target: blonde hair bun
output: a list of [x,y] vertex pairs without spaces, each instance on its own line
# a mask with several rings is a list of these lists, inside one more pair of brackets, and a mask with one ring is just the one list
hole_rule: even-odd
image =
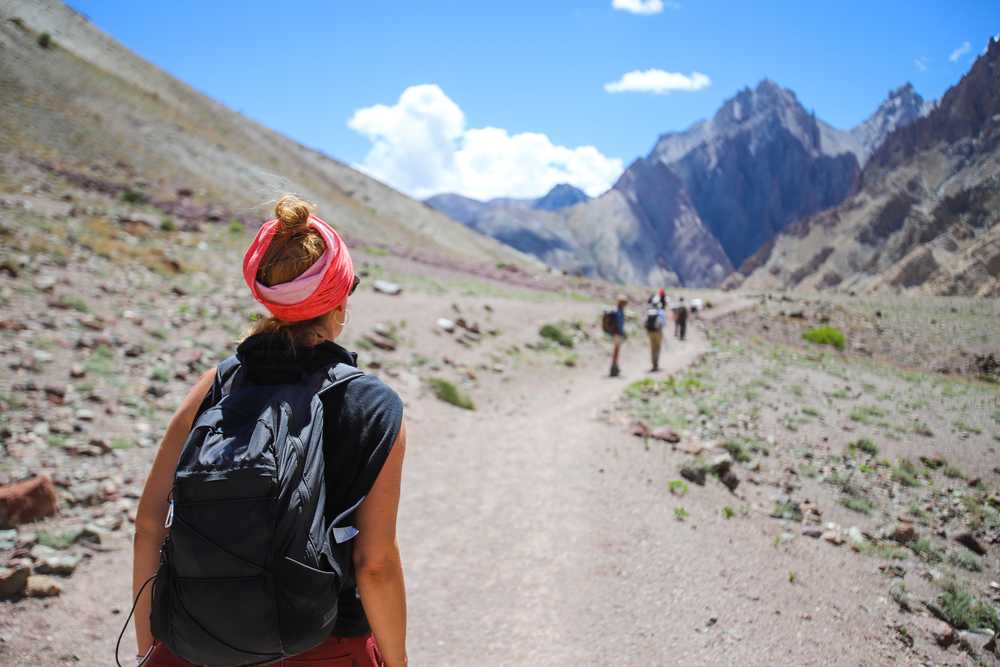
[[289,194],[281,197],[278,201],[275,207],[275,216],[280,222],[282,232],[292,233],[299,230],[307,224],[309,217],[312,211],[312,207],[306,202],[294,195]]

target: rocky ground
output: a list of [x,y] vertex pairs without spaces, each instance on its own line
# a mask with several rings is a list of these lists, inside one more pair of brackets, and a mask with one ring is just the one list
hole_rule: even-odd
[[[901,654],[936,664],[968,661],[994,665],[997,660],[1000,532],[1000,391],[991,358],[995,357],[1000,313],[995,302],[956,300],[858,300],[761,296],[756,306],[722,317],[713,329],[709,351],[686,372],[663,380],[644,379],[629,386],[621,403],[631,421],[622,421],[651,448],[668,452],[664,468],[678,521],[699,522],[685,507],[705,491],[700,486],[725,485],[732,493],[713,510],[728,521],[759,521],[774,553],[791,556],[786,586],[810,586],[824,571],[811,569],[807,555],[822,550],[854,554],[849,569],[873,573],[881,608],[866,610],[888,635],[897,637]],[[802,334],[817,326],[836,326],[847,334],[843,351],[805,341]]]
[[[861,302],[700,294],[713,303],[683,344],[668,337],[661,373],[651,374],[635,308],[620,381],[607,379],[608,346],[597,325],[601,304],[580,281],[546,277],[543,290],[534,283],[422,260],[378,245],[357,243],[352,251],[365,278],[343,343],[360,352],[362,366],[396,387],[406,403],[410,437],[400,528],[410,592],[411,655],[416,664],[891,664],[990,664],[989,635],[967,627],[989,627],[997,597],[997,392],[990,369],[975,361],[995,352],[996,305],[983,301]],[[248,299],[237,268],[250,234],[243,224],[204,208],[193,225],[153,204],[49,175],[38,186],[5,193],[0,204],[0,448],[0,663],[17,665],[106,664],[129,607],[131,523],[145,473],[166,421],[196,376],[228,354],[261,311]],[[845,352],[802,342],[802,331],[825,322],[847,332]]]

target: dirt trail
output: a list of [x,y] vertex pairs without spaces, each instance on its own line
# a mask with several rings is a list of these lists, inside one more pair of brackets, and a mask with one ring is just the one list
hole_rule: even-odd
[[[648,349],[642,333],[625,343],[621,379],[608,379],[606,351],[580,356],[577,368],[567,368],[536,352],[514,363],[508,374],[483,378],[475,396],[479,409],[469,413],[429,398],[412,376],[388,378],[406,398],[410,433],[400,525],[410,604],[410,651],[413,665],[525,665],[802,664],[871,664],[883,629],[871,626],[871,612],[836,608],[838,590],[865,588],[864,579],[817,554],[792,557],[772,549],[762,521],[723,521],[719,508],[743,502],[715,484],[683,499],[692,520],[682,524],[672,517],[677,501],[667,490],[667,481],[676,475],[676,458],[663,445],[645,445],[605,416],[628,383],[648,376]],[[124,535],[78,570],[62,596],[50,601],[28,600],[7,607],[13,614],[0,623],[0,663],[16,665],[111,664],[111,645],[128,610],[130,555]],[[702,322],[689,328],[689,341],[667,340],[660,378],[689,366],[707,346]],[[551,305],[495,304],[501,321],[522,321],[524,336],[534,336],[538,323],[552,318]],[[432,302],[415,299],[400,316],[426,316]],[[788,586],[788,572],[795,567],[812,588]],[[443,345],[427,333],[414,346],[421,351]],[[565,308],[593,318],[593,305],[577,304]],[[477,352],[485,356],[511,342],[504,338]],[[127,657],[133,645],[130,631],[124,644]]]

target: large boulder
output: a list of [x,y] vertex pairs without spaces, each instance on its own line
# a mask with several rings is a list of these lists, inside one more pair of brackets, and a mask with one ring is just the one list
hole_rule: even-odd
[[33,521],[54,515],[58,509],[58,499],[52,483],[48,476],[43,475],[5,486],[0,486],[0,528],[12,528],[28,522]]

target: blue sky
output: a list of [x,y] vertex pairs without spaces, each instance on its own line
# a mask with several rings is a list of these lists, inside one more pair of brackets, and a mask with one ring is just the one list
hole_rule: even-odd
[[[138,54],[232,108],[420,197],[441,190],[457,190],[476,196],[540,194],[556,180],[570,180],[594,194],[611,183],[622,166],[649,151],[659,133],[681,129],[712,113],[734,92],[767,77],[795,91],[802,103],[835,127],[849,128],[870,114],[890,90],[909,80],[925,98],[937,98],[961,77],[992,35],[1000,31],[1000,2],[993,0],[954,2],[747,2],[614,0],[642,13],[612,7],[612,0],[401,1],[245,2],[70,0],[71,5]],[[609,92],[604,87],[630,72],[653,69],[667,72],[627,80],[675,87],[671,93]]]

